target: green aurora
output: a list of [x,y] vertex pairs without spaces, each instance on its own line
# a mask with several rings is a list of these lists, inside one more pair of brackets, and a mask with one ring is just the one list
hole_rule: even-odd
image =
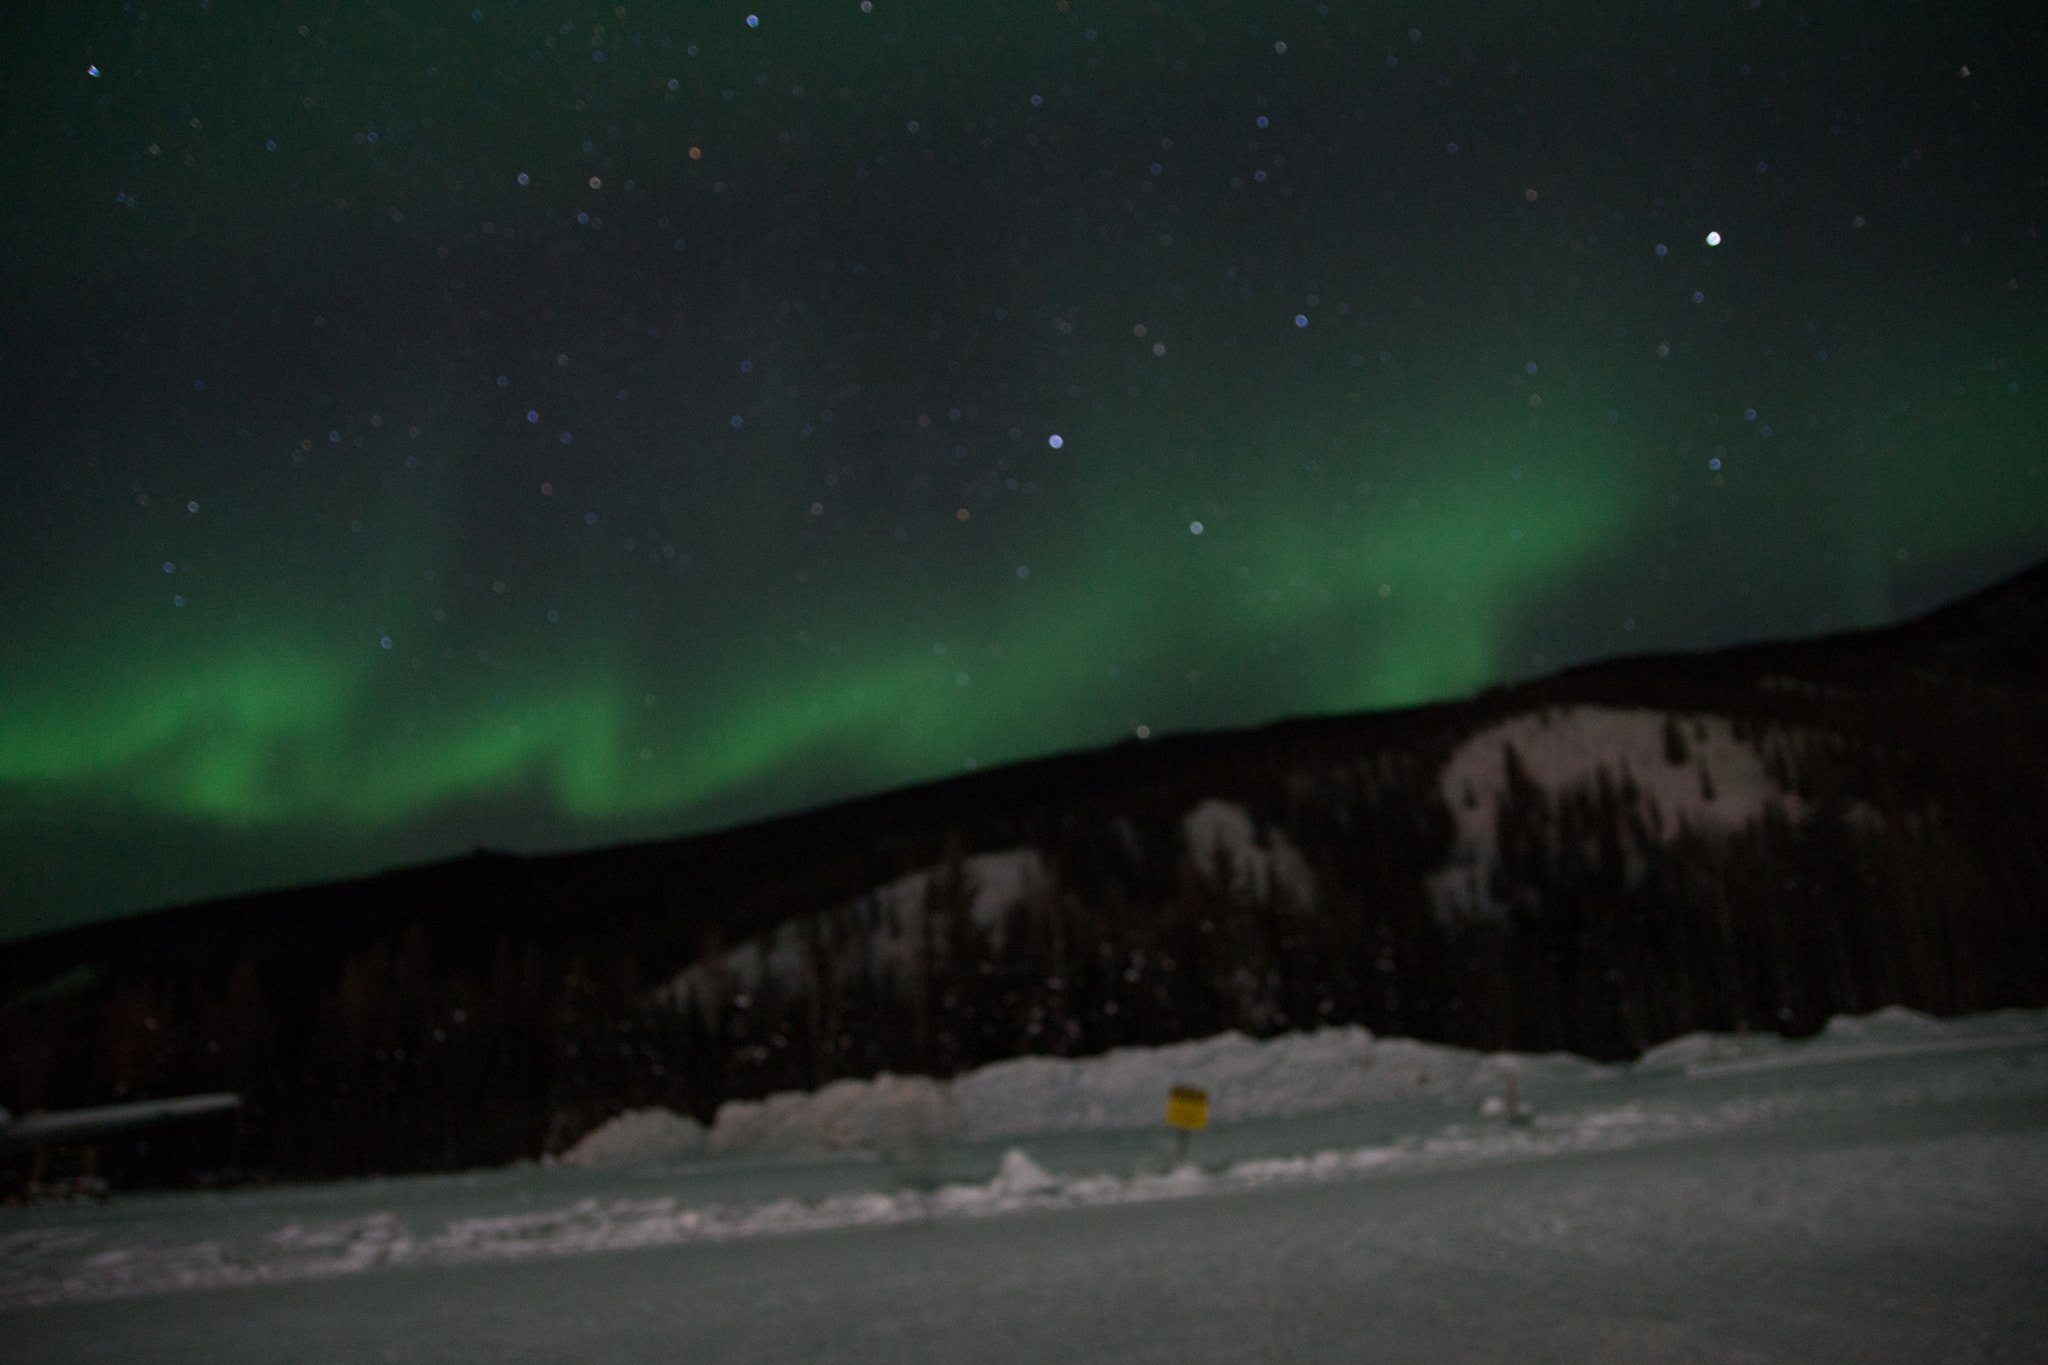
[[1511,6],[922,6],[628,9],[249,9],[215,4],[51,19],[8,57],[10,179],[0,407],[11,534],[0,569],[0,935],[485,845],[559,848],[695,830],[1013,759],[1167,732],[1443,699],[1596,657],[1885,623],[2038,557],[2048,548],[2041,242],[2040,39],[1994,8],[1755,7],[1650,20],[1586,6],[1530,35]]

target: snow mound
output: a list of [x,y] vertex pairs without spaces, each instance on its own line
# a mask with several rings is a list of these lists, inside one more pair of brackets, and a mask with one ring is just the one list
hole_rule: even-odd
[[[1017,1057],[945,1081],[883,1073],[870,1080],[842,1079],[812,1091],[723,1103],[702,1146],[710,1156],[817,1155],[851,1148],[905,1156],[949,1143],[1160,1126],[1169,1090],[1183,1084],[1208,1091],[1212,1124],[1283,1118],[1399,1099],[1436,1099],[1453,1106],[1477,1105],[1502,1094],[1511,1076],[1520,1084],[1598,1079],[1624,1073],[1677,1072],[1699,1075],[1978,1047],[2012,1038],[2031,1045],[2048,1027],[2048,1015],[2026,1011],[1945,1022],[1900,1007],[1889,1007],[1861,1017],[1837,1016],[1813,1040],[1789,1041],[1774,1034],[1689,1034],[1651,1048],[1629,1068],[1607,1066],[1569,1054],[1491,1054],[1408,1039],[1379,1039],[1360,1026],[1331,1027],[1258,1041],[1236,1032],[1157,1047],[1128,1047],[1090,1058]],[[668,1150],[655,1150],[660,1123],[695,1126],[662,1110],[644,1110],[615,1119],[580,1142],[563,1161],[584,1165],[672,1159]]]
[[1829,1042],[1882,1043],[1934,1040],[1953,1031],[1932,1016],[1902,1006],[1892,1005],[1863,1016],[1837,1015],[1830,1020],[1819,1036]]
[[1496,1056],[1408,1039],[1377,1039],[1363,1027],[1346,1025],[1258,1041],[1235,1031],[1160,1047],[1128,1047],[1090,1058],[1021,1057],[992,1064],[946,1082],[882,1074],[870,1081],[842,1079],[811,1092],[783,1092],[758,1101],[732,1100],[720,1106],[705,1146],[712,1155],[802,1155],[857,1148],[899,1154],[945,1143],[1064,1132],[1142,1128],[1162,1123],[1166,1096],[1176,1084],[1206,1089],[1214,1124],[1292,1116],[1399,1098],[1439,1098],[1456,1104],[1499,1085],[1504,1074],[1595,1070],[1594,1064],[1575,1057]]
[[812,1092],[782,1092],[761,1101],[729,1101],[719,1107],[707,1142],[710,1152],[723,1155],[754,1154],[796,1155],[853,1148],[899,1153],[945,1141],[949,1125],[947,1098],[941,1083],[924,1077],[901,1077],[883,1073],[868,1081],[843,1078]]
[[622,1112],[591,1131],[559,1158],[566,1165],[600,1168],[655,1164],[698,1156],[705,1146],[705,1129],[694,1119],[657,1107]]
[[1043,1169],[1020,1148],[1012,1147],[1005,1152],[996,1175],[988,1187],[990,1192],[997,1196],[1017,1197],[1030,1195],[1059,1187],[1062,1183]]
[[1695,1031],[1670,1040],[1646,1050],[1634,1065],[1641,1071],[1683,1070],[1693,1065],[1721,1060],[1732,1052],[1728,1036],[1702,1031]]
[[1086,1060],[1026,1056],[986,1066],[956,1079],[950,1087],[956,1133],[968,1139],[1092,1129],[1133,1128],[1161,1123],[1167,1091],[1179,1084],[1208,1090],[1212,1123],[1309,1113],[1390,1097],[1449,1093],[1471,1083],[1480,1059],[1477,1053],[1402,1039],[1378,1041],[1364,1028],[1348,1025],[1260,1041],[1232,1031],[1204,1039],[1163,1046],[1122,1048]]
[[2015,1046],[2036,1046],[2048,1032],[2048,1011],[2010,1010],[1946,1021],[1896,1004],[1861,1016],[1836,1015],[1811,1038],[1787,1039],[1773,1033],[1690,1033],[1647,1050],[1631,1069],[1639,1072],[1680,1071],[1696,1077]]

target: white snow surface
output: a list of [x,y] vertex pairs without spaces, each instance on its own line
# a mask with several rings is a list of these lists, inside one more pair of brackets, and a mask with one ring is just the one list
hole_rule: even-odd
[[1194,1085],[1211,1093],[1211,1121],[1222,1123],[1314,1113],[1393,1098],[1460,1098],[1498,1082],[1504,1068],[1575,1074],[1594,1065],[1572,1056],[1496,1057],[1405,1039],[1377,1039],[1362,1027],[1346,1026],[1257,1040],[1235,1032],[1159,1047],[1128,1047],[1090,1058],[1021,1057],[985,1066],[947,1082],[884,1073],[870,1081],[841,1079],[813,1092],[784,1092],[760,1101],[730,1101],[718,1108],[707,1149],[721,1155],[816,1153],[851,1148],[896,1152],[932,1140],[976,1141],[1050,1133],[1144,1128],[1161,1122],[1166,1094],[1175,1085]]
[[884,1072],[871,1080],[839,1079],[813,1092],[782,1092],[761,1101],[729,1101],[718,1107],[707,1147],[713,1154],[813,1154],[849,1148],[894,1153],[945,1140],[950,1124],[945,1086],[926,1077],[899,1077]]
[[[1155,1047],[1129,1047],[1086,1058],[1026,1056],[995,1063],[947,1081],[882,1073],[871,1080],[842,1079],[810,1092],[783,1092],[758,1101],[729,1101],[720,1106],[704,1147],[713,1156],[789,1156],[855,1150],[897,1155],[946,1141],[977,1142],[1055,1134],[1145,1129],[1161,1123],[1167,1092],[1179,1084],[1207,1091],[1213,1124],[1308,1115],[1391,1101],[1420,1100],[1464,1106],[1499,1094],[1511,1072],[1520,1084],[1611,1076],[1615,1070],[1569,1054],[1486,1054],[1404,1038],[1382,1039],[1355,1024],[1256,1040],[1237,1032]],[[1946,1022],[1895,1006],[1866,1017],[1836,1017],[1816,1039],[1790,1043],[1773,1034],[1690,1034],[1651,1049],[1630,1069],[1646,1072],[1811,1065],[1820,1061],[1983,1046],[1985,1032],[2028,1040],[2034,1035],[2003,1014]],[[629,1139],[608,1137],[606,1165],[633,1161]],[[638,1160],[670,1161],[678,1154],[651,1141]],[[597,1129],[564,1160],[633,1117],[629,1113]]]
[[[1129,1047],[1082,1060],[1029,1056],[992,1064],[955,1079],[949,1088],[955,1127],[967,1139],[1023,1136],[1037,1133],[1146,1127],[1161,1121],[1166,1094],[1175,1085],[1191,1085],[1209,1092],[1211,1121],[1221,1123],[1312,1113],[1396,1097],[1464,1094],[1498,1063],[1471,1051],[1401,1039],[1379,1040],[1363,1027],[1346,1026],[1257,1040],[1233,1031],[1203,1039],[1156,1047]],[[1591,1065],[1575,1058],[1550,1058],[1530,1063],[1569,1067]]]
[[[1632,1065],[1466,1052],[1338,1029],[1261,1043],[1232,1036],[976,1078],[1052,1106],[1029,1139],[955,1140],[941,1160],[921,1166],[853,1156],[710,1159],[635,1169],[570,1165],[0,1210],[0,1336],[22,1360],[673,1360],[680,1340],[720,1359],[1353,1360],[1363,1332],[1388,1360],[2048,1359],[2048,1318],[2037,1276],[2048,1256],[2048,1010],[1941,1020],[1893,1009],[1839,1020],[1811,1040],[1703,1034],[1673,1041]],[[1164,1083],[1208,1083],[1219,1118],[1181,1165],[1158,1121]],[[1349,1067],[1371,1079],[1341,1109],[1307,1093]],[[1490,1118],[1512,1073],[1530,1121]],[[884,1088],[931,1097],[934,1081],[892,1077]],[[643,1112],[613,1132],[674,1127]]]

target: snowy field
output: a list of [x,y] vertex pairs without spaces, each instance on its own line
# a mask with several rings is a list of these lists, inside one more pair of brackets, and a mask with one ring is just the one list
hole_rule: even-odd
[[[0,1356],[26,1361],[1340,1361],[2048,1361],[2048,1014],[2012,1012],[1944,1023],[1890,1011],[1835,1024],[1817,1040],[1684,1038],[1625,1068],[1562,1057],[1488,1057],[1339,1029],[1260,1044],[1231,1037],[1074,1063],[1007,1063],[940,1088],[916,1081],[791,1098],[730,1121],[721,1154],[634,1161],[615,1143],[610,1164],[533,1166],[457,1175],[0,1211]],[[1191,1163],[1175,1167],[1171,1136],[1151,1121],[1177,1081],[1209,1085],[1223,1121],[1195,1138]],[[927,1116],[938,1096],[949,1141],[933,1141]],[[1518,1123],[1506,1105],[1510,1075],[1530,1112]]]

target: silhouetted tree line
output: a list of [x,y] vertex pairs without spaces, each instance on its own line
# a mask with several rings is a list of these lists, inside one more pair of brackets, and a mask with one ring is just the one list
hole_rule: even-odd
[[[2048,690],[2022,672],[1946,673],[1814,648],[1692,661],[1611,665],[1450,706],[1327,722],[1078,759],[980,779],[978,808],[952,793],[895,843],[849,835],[831,895],[768,876],[701,895],[689,883],[634,881],[635,919],[585,909],[605,895],[603,856],[586,857],[535,913],[476,908],[375,918],[367,882],[357,901],[375,933],[316,951],[249,930],[245,947],[174,961],[119,926],[57,944],[0,948],[0,1102],[17,1111],[225,1088],[246,1096],[244,1110],[106,1145],[102,1169],[125,1186],[476,1167],[560,1150],[613,1112],[656,1103],[709,1120],[720,1102],[887,1070],[947,1075],[1025,1053],[1074,1056],[1237,1029],[1256,1036],[1335,1023],[1483,1048],[1558,1049],[1617,1059],[1690,1029],[1814,1031],[1831,1015],[1899,1003],[1943,1014],[2048,1001]],[[1733,837],[1656,830],[1624,773],[1554,797],[1508,753],[1485,913],[1447,913],[1428,891],[1456,831],[1436,778],[1457,743],[1509,714],[1582,702],[1728,715],[1753,739],[1771,727],[1793,741],[1769,751],[1805,817],[1775,809]],[[1242,804],[1270,849],[1284,838],[1314,872],[1311,895],[1281,877],[1238,877],[1229,847],[1188,848],[1183,817],[1215,796]],[[663,989],[694,964],[709,973],[730,947],[785,924],[799,946],[790,969],[685,998]],[[1047,872],[997,925],[976,923],[972,852],[1035,847]],[[888,927],[866,889],[927,866],[920,912]],[[907,935],[898,957],[880,960],[865,945],[886,927]],[[780,845],[780,864],[821,846],[809,835]],[[1686,735],[1669,727],[1666,760],[1686,763]],[[1788,682],[1801,663],[1825,681]]]

